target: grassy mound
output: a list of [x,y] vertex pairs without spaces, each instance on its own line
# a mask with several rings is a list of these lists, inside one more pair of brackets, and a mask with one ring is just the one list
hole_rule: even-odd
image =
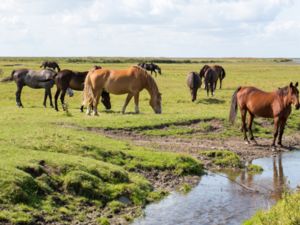
[[223,168],[229,168],[227,167],[236,168],[240,168],[242,167],[242,163],[239,156],[235,153],[227,150],[211,150],[207,151],[201,151],[200,154],[205,156],[212,160],[212,163],[217,166],[219,166]]
[[271,225],[269,224],[276,225],[295,225],[300,224],[300,193],[296,193],[294,194],[288,194],[274,206],[268,211],[260,211],[255,214],[250,220],[244,222],[244,225]]

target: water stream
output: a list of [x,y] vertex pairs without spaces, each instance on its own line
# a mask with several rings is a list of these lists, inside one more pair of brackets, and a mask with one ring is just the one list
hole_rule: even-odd
[[[200,225],[209,225],[213,224],[224,225],[237,225],[249,218],[259,209],[268,209],[279,199],[283,191],[294,189],[300,184],[300,174],[298,173],[300,166],[300,151],[295,151],[284,153],[273,157],[254,160],[252,164],[261,165],[264,169],[264,173],[254,175],[246,172],[234,173],[223,172],[218,174],[210,173],[202,177],[198,185],[187,194],[173,192],[168,197],[157,203],[150,204],[145,210],[145,216],[134,221],[133,225]],[[259,192],[253,192],[248,190],[236,183],[240,183]]]

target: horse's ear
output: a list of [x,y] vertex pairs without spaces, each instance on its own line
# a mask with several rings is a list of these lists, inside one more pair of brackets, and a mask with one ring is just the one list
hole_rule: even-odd
[[293,82],[291,82],[289,86],[292,87],[293,87]]
[[295,87],[298,87],[298,82],[296,82]]

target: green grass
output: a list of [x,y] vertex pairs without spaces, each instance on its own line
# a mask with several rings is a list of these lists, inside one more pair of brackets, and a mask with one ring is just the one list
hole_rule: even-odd
[[300,213],[299,215],[300,207],[300,193],[297,193],[293,194],[286,194],[283,199],[278,202],[278,203],[269,210],[267,211],[260,211],[255,214],[252,218],[248,220],[243,223],[245,225],[284,225],[295,225],[300,224]]
[[[252,85],[270,91],[288,84],[299,79],[300,65],[279,63],[271,59],[187,59],[174,59],[167,64],[165,58],[153,60],[159,61],[163,74],[155,79],[162,94],[162,104],[163,114],[156,115],[148,104],[150,95],[144,90],[140,97],[140,115],[128,113],[123,116],[120,112],[126,97],[111,95],[112,110],[108,112],[102,111],[99,117],[88,117],[78,111],[83,96],[78,91],[73,98],[66,97],[68,112],[56,112],[50,108],[42,108],[44,91],[23,87],[22,100],[25,108],[20,109],[15,106],[16,85],[12,83],[0,83],[0,102],[1,108],[0,125],[0,221],[7,221],[14,224],[29,223],[42,216],[47,221],[61,222],[66,218],[84,221],[88,209],[95,207],[101,211],[111,202],[118,201],[119,197],[125,195],[133,205],[142,206],[148,202],[160,198],[148,181],[136,172],[140,170],[167,170],[179,175],[202,173],[202,166],[199,161],[185,154],[168,153],[136,146],[130,142],[106,137],[99,133],[88,131],[89,127],[104,129],[128,129],[148,135],[190,138],[192,132],[195,138],[224,138],[242,136],[239,130],[240,126],[239,117],[234,127],[227,122],[230,100],[233,92],[239,85]],[[222,64],[226,70],[226,77],[223,84],[223,90],[216,90],[216,96],[207,98],[204,91],[200,90],[197,101],[192,104],[186,82],[186,76],[189,71],[198,71],[207,62],[217,62]],[[87,70],[96,64],[109,68],[119,69],[128,67],[136,62],[147,60],[143,58],[58,58],[61,67],[81,71]],[[0,58],[1,79],[9,75],[13,69],[24,68],[38,69],[43,58]],[[287,125],[286,134],[290,134],[300,129],[300,113],[293,110]],[[262,126],[262,120],[255,120],[254,128],[256,136],[272,138],[272,126]],[[221,130],[214,131],[213,120],[218,120]],[[133,112],[134,106],[132,101],[128,106],[127,112]],[[217,163],[227,165],[223,160],[228,156],[223,156]],[[229,156],[231,162],[237,158]],[[103,219],[108,215],[98,215]],[[99,110],[104,110],[101,104]]]
[[261,166],[253,164],[251,164],[247,166],[247,171],[251,173],[262,173],[263,172],[263,168]]
[[242,166],[243,166],[240,158],[236,153],[226,150],[210,150],[206,151],[202,151],[198,153],[207,157],[212,160],[212,163],[217,166],[219,166],[223,168],[242,168]]

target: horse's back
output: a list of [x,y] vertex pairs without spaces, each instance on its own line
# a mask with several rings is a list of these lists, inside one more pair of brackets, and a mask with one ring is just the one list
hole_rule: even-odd
[[198,74],[194,72],[190,72],[187,77],[187,83],[188,87],[192,88],[191,89],[195,88],[199,88],[200,86],[200,78]]
[[266,92],[255,87],[241,87],[237,94],[237,100],[240,108],[245,109],[246,109],[251,113],[256,116],[270,118],[277,114],[277,110],[273,107],[280,105],[280,101],[277,96],[275,92]]

